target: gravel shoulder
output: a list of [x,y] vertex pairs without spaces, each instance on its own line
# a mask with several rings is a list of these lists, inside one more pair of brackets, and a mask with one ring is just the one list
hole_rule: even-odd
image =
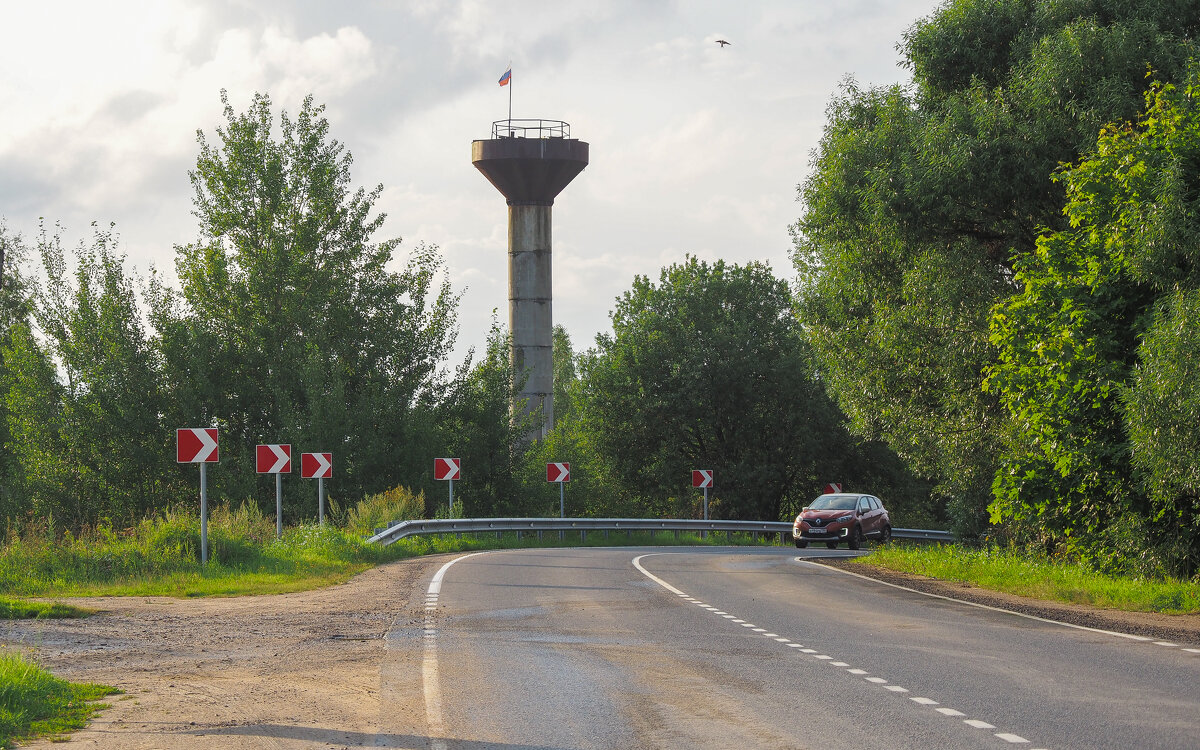
[[274,596],[192,599],[121,597],[70,599],[64,601],[99,610],[99,614],[79,620],[8,621],[0,623],[0,643],[30,652],[56,675],[72,681],[104,683],[125,692],[105,700],[111,704],[66,743],[36,740],[27,747],[78,747],[132,750],[181,750],[195,748],[273,748],[427,747],[416,638],[405,637],[420,621],[423,610],[421,585],[432,567],[448,556],[432,556],[396,562],[366,571],[346,583],[319,590]]
[[903,586],[919,591],[1010,610],[1042,618],[1093,628],[1152,638],[1156,640],[1182,641],[1191,646],[1200,646],[1200,614],[1174,615],[1155,613],[1131,612],[1034,599],[982,589],[969,584],[946,581],[887,569],[863,562],[853,562],[847,558],[813,558],[809,561],[843,569],[878,580]]

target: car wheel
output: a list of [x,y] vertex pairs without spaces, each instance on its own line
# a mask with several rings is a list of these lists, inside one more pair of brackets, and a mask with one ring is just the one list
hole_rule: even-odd
[[838,541],[827,541],[826,545],[828,549],[837,549],[838,545]]
[[885,526],[882,531],[879,540],[879,544],[886,544],[890,542],[892,538],[892,530],[890,526]]
[[808,541],[800,539],[795,539],[795,546],[798,548],[803,549],[808,546]]
[[861,527],[855,526],[848,537],[848,548],[852,550],[857,550],[861,548],[862,536]]

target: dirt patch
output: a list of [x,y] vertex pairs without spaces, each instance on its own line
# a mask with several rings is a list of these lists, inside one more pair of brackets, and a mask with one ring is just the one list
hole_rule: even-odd
[[1073,604],[1034,599],[982,589],[969,584],[950,582],[882,568],[868,563],[854,562],[847,558],[815,558],[810,561],[843,569],[886,582],[901,585],[919,591],[1010,610],[1042,618],[1088,627],[1170,641],[1184,641],[1190,644],[1200,643],[1200,615],[1171,615],[1155,613],[1130,612]]
[[[316,591],[270,596],[186,600],[158,597],[136,597],[72,599],[65,601],[101,611],[96,616],[79,620],[11,621],[0,623],[0,643],[30,652],[54,674],[74,682],[95,682],[115,686],[126,693],[107,700],[112,704],[62,747],[179,750],[194,748],[274,748],[428,747],[420,682],[419,633],[424,609],[421,585],[431,567],[445,560],[443,555],[393,563],[364,572],[347,583]],[[38,740],[29,747],[51,747],[49,740]]]

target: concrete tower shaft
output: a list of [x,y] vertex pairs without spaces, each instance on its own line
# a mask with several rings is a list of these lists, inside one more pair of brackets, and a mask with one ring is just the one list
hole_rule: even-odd
[[509,327],[511,338],[510,358],[516,372],[527,377],[519,397],[524,403],[524,412],[542,411],[545,425],[532,437],[543,438],[554,425],[553,395],[552,236],[552,207],[555,198],[588,164],[589,148],[587,143],[569,138],[569,125],[556,121],[514,121],[493,123],[493,139],[472,142],[472,162],[505,197],[509,207]]

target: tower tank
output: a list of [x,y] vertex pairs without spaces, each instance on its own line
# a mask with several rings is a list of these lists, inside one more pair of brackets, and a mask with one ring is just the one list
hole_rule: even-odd
[[552,210],[555,197],[588,165],[589,144],[570,137],[570,125],[558,120],[512,119],[493,122],[491,139],[472,141],[472,164],[505,196],[508,206],[509,304],[510,358],[517,377],[526,379],[514,405],[514,413],[541,412],[544,418],[540,429],[528,437],[543,439],[553,427]]

